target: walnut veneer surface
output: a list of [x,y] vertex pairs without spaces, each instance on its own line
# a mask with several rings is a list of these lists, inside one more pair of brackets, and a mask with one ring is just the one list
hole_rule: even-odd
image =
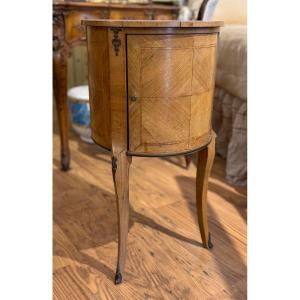
[[[208,144],[212,136],[211,123],[212,101],[214,85],[218,28],[223,22],[205,22],[193,21],[189,22],[171,21],[122,21],[88,20],[83,22],[87,25],[88,43],[90,92],[92,131],[93,138],[100,145],[109,149],[117,146],[128,151],[133,155],[173,154],[191,151]],[[111,141],[114,135],[116,140]]]

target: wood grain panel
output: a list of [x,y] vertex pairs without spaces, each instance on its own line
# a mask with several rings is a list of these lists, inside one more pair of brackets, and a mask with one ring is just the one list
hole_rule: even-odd
[[210,91],[195,95],[191,96],[191,103],[190,134],[190,138],[196,138],[205,134],[209,132],[211,128],[211,118],[213,98],[212,91]]
[[194,52],[193,72],[192,93],[193,95],[196,94],[209,91],[213,89],[214,81],[214,77],[215,59],[216,55],[215,51],[215,46],[206,46],[206,45],[202,47],[200,46],[195,47]]
[[89,42],[88,45],[88,53],[89,85],[89,89],[91,112],[91,126],[93,139],[99,144],[107,148],[111,148],[111,125],[110,102],[110,94],[109,87],[110,83],[109,78],[108,44],[107,43],[108,34],[106,29],[88,27],[87,33]]
[[110,12],[110,19],[121,20],[141,20],[145,19],[145,15],[143,11],[131,11],[129,10],[124,13],[124,10],[120,9],[119,10],[115,9],[111,9]]
[[211,137],[211,118],[214,82],[217,34],[211,34],[195,35],[185,34],[179,35],[131,35],[127,37],[129,116],[129,151],[137,153],[166,153],[188,151],[202,146],[208,143]]
[[[110,70],[109,78],[110,82],[110,93],[111,111],[112,119],[111,117],[112,146],[113,154],[116,155],[127,148],[127,101],[126,78],[126,44],[124,31],[120,29],[115,30],[107,29],[108,31],[107,43],[109,48],[109,57],[105,58],[109,60]],[[118,42],[118,46],[116,48],[113,44],[114,40]]]
[[[187,148],[188,144],[189,130],[188,126],[190,118],[190,97],[168,98],[164,99],[158,98],[143,98],[139,101],[143,102],[141,106],[142,129],[141,131],[143,151],[147,152],[149,148],[156,147],[161,148],[168,147],[169,151],[176,151],[177,146]],[[164,131],[160,129],[164,127]],[[142,152],[142,148],[138,149]]]
[[215,46],[217,42],[217,37],[218,37],[216,33],[214,34],[204,34],[197,36],[194,37],[194,46],[197,47],[206,47]]
[[194,43],[193,37],[192,36],[184,35],[166,35],[168,34],[161,35],[157,35],[154,34],[150,35],[132,35],[128,37],[128,49],[137,48],[173,48],[185,48],[192,47]]
[[[128,109],[130,113],[129,126],[129,128],[136,125],[134,124],[141,124],[142,122],[142,111],[141,113],[142,108],[141,105],[136,105],[136,103],[129,101]],[[134,129],[130,131],[129,146],[130,149],[137,149],[142,146],[142,128],[143,127],[139,126]]]
[[166,48],[141,48],[140,59],[141,57],[141,68],[139,74],[141,81],[140,89],[138,92],[138,96],[143,98],[148,97],[168,97],[170,98],[191,95],[192,68],[193,50],[191,49],[169,49],[167,45]]

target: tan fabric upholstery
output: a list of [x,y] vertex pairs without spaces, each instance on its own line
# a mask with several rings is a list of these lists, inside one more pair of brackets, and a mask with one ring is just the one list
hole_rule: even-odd
[[226,159],[226,177],[229,182],[236,185],[246,185],[247,181],[247,102],[226,92],[226,91],[217,87],[216,86],[214,100],[213,123],[213,128],[217,134],[216,147],[217,154]]
[[227,26],[221,30],[216,80],[216,86],[214,100],[213,123],[213,127],[218,136],[216,146],[217,153],[226,159],[226,177],[229,182],[236,185],[245,185],[247,182],[247,30],[246,26]]
[[230,93],[246,101],[247,95],[247,27],[243,25],[227,25],[221,29],[219,44],[218,61],[216,79],[216,84]]

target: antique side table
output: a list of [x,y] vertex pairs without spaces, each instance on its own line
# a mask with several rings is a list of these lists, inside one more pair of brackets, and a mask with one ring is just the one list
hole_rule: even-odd
[[211,126],[211,121],[218,34],[222,22],[181,21],[125,21],[87,20],[82,22],[87,28],[89,83],[92,137],[97,144],[111,151],[112,155],[112,170],[118,210],[118,259],[115,283],[121,283],[124,269],[129,217],[129,168],[132,156],[168,156],[198,152],[196,187],[196,197],[199,226],[204,248],[212,248],[207,219],[207,197],[208,179],[214,158],[215,136]]
[[62,1],[54,1],[53,6],[53,81],[60,134],[61,148],[61,164],[62,170],[68,170],[70,162],[70,154],[68,140],[68,114],[67,91],[67,58],[70,53],[70,48],[81,43],[85,43],[86,39],[85,26],[81,26],[81,19],[91,19],[95,18],[108,19],[144,19],[148,20],[157,19],[176,19],[179,12],[179,7],[172,5],[160,5],[152,4],[151,0],[149,4],[124,4],[79,2],[75,0],[66,2]]

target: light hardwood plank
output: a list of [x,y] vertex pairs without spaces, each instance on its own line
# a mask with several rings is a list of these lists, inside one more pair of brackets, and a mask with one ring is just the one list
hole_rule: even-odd
[[203,249],[197,221],[195,182],[196,168],[194,163],[186,170],[183,157],[162,159],[156,158],[133,158],[130,173],[130,216],[125,275],[125,279],[121,286],[115,286],[113,281],[117,259],[117,209],[111,171],[110,155],[100,151],[98,146],[84,144],[72,133],[70,137],[70,146],[72,153],[72,169],[67,173],[59,171],[59,137],[55,123],[54,131],[53,204],[53,237],[54,241],[53,262],[53,298],[58,300],[73,299],[237,299],[246,299],[247,257],[247,192],[245,188],[236,188],[228,185],[224,179],[225,162],[216,157],[208,187],[208,219],[214,245],[211,251]]

